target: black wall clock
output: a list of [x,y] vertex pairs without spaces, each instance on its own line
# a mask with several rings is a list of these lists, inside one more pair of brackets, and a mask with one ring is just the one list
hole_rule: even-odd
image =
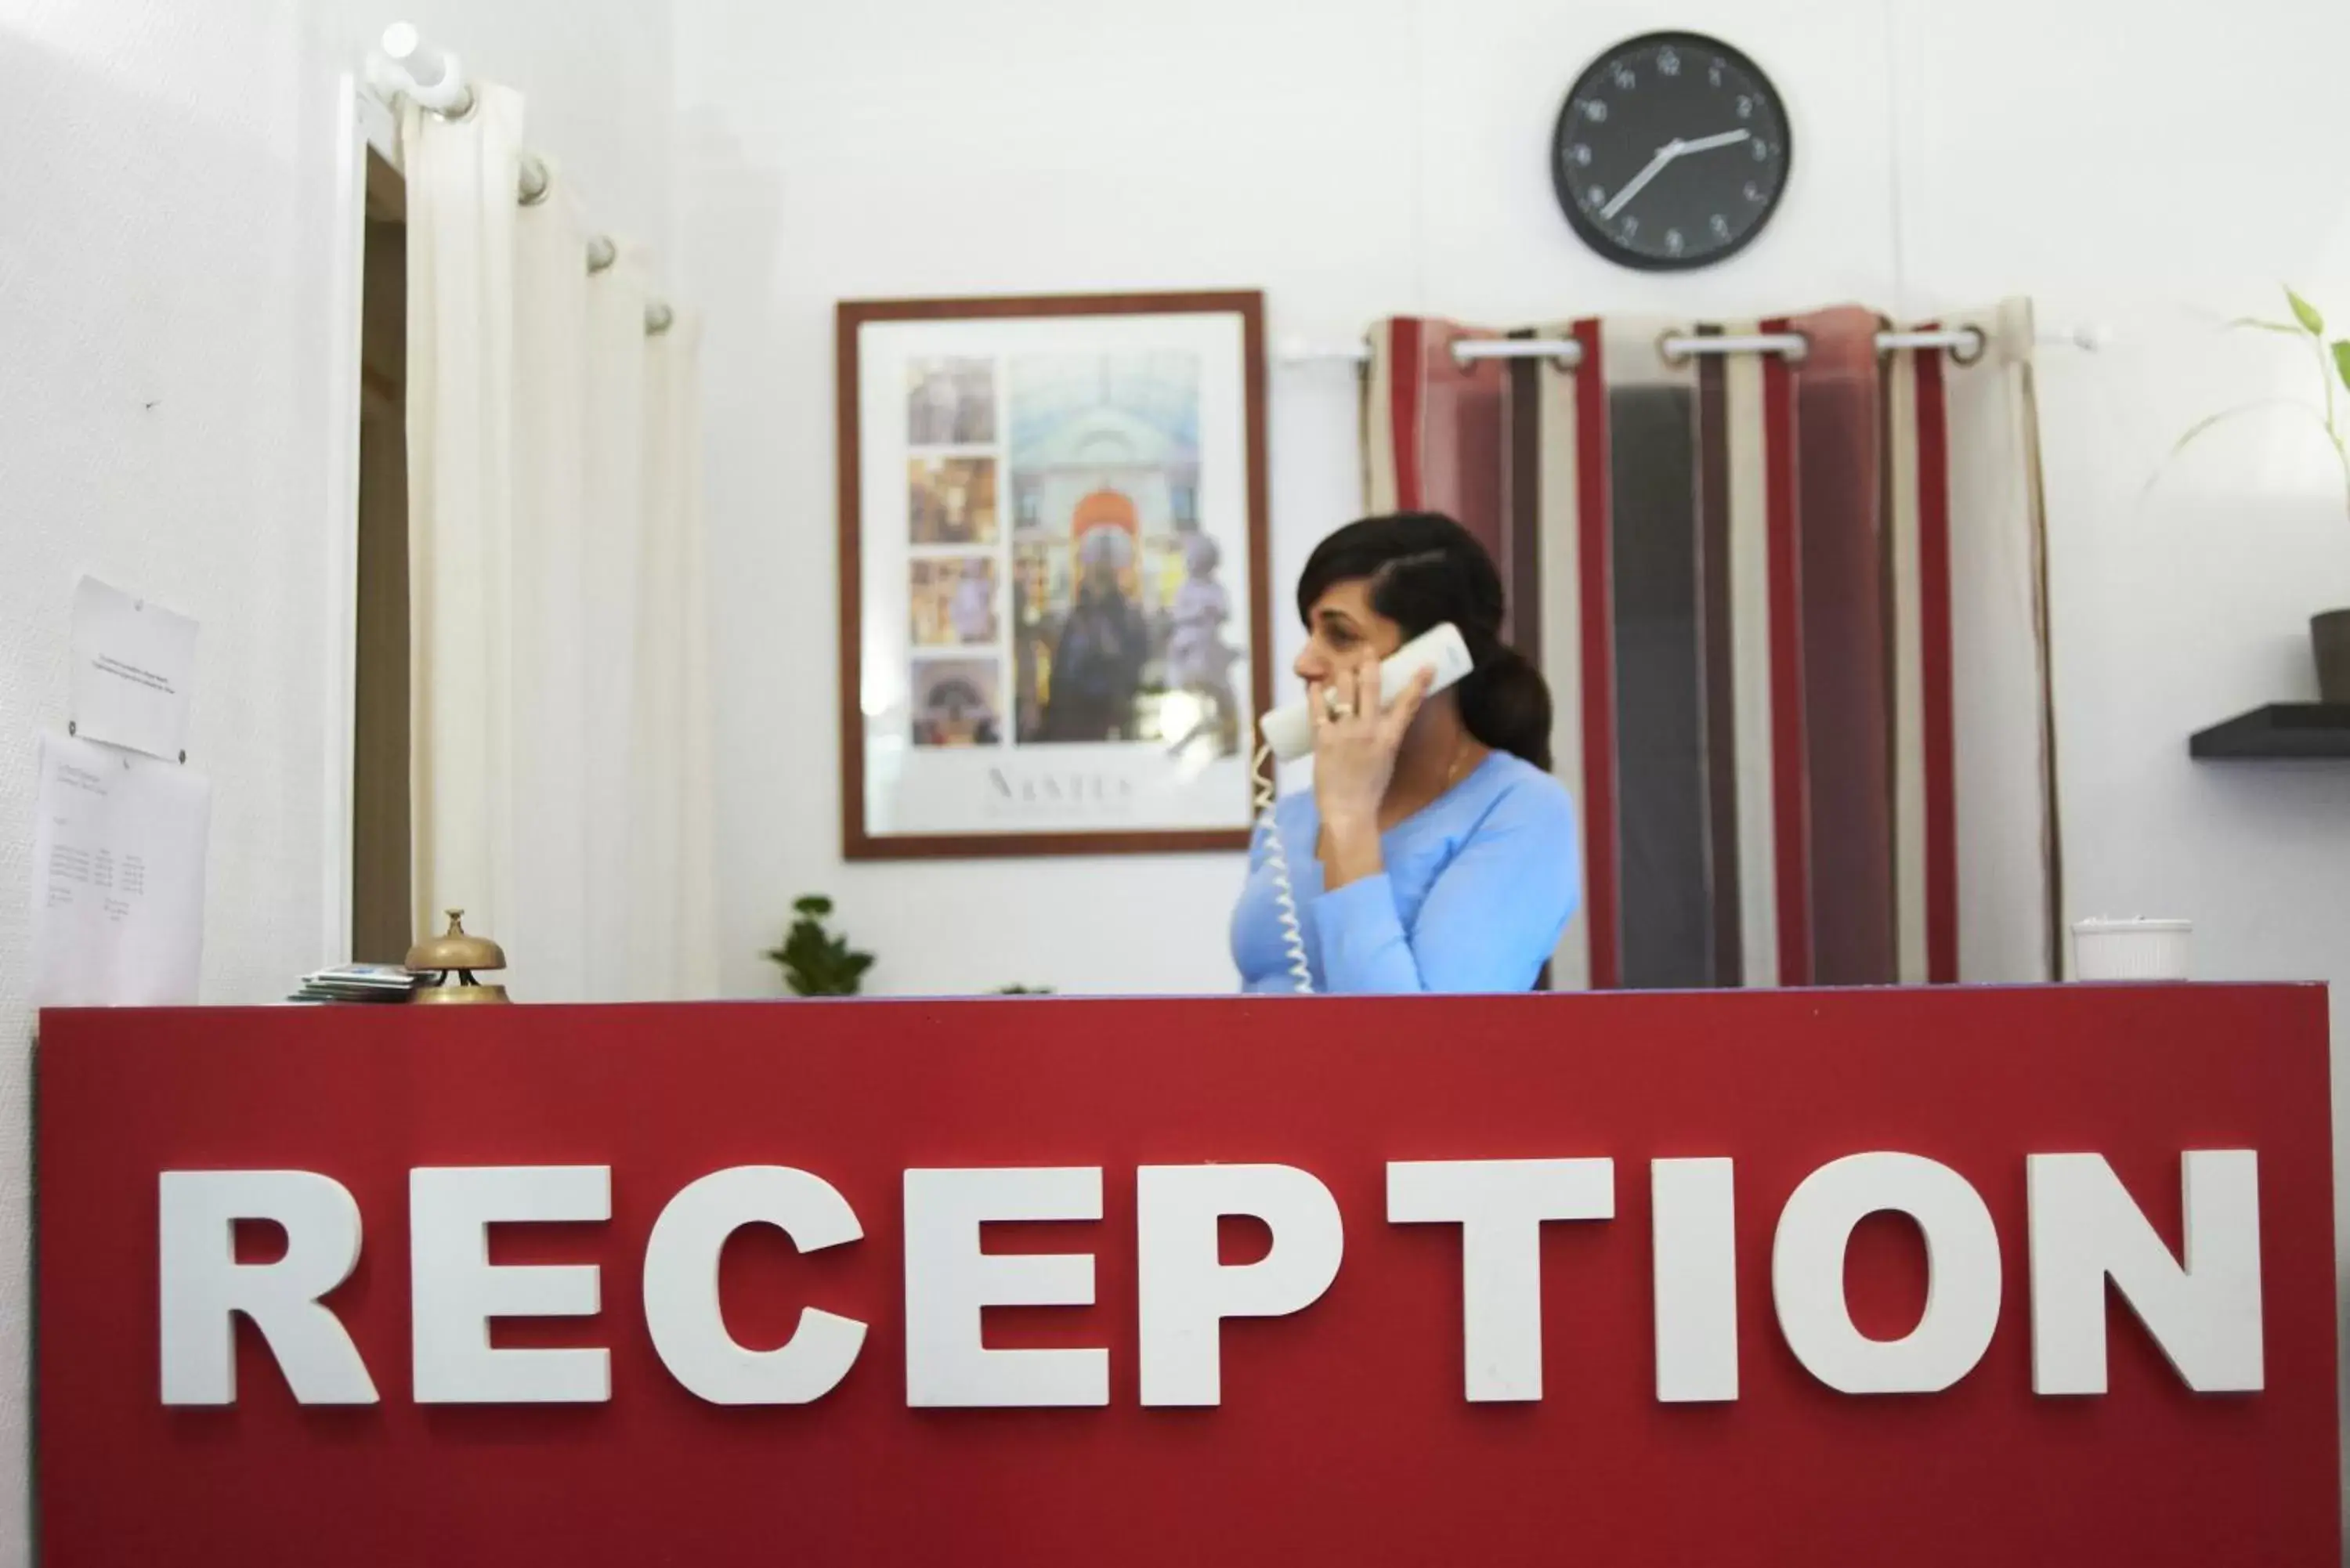
[[1722,261],[1752,242],[1768,223],[1785,188],[1793,152],[1783,101],[1769,80],[1746,55],[1710,37],[1686,33],[1657,33],[1631,39],[1608,51],[1582,72],[1560,113],[1552,148],[1553,178],[1558,200],[1575,232],[1597,253],[1624,265],[1647,270],[1687,270]]

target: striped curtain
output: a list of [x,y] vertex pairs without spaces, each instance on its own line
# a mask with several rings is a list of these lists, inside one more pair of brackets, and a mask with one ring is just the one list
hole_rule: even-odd
[[[1982,352],[1877,351],[1882,318],[1859,307],[1715,325],[1591,318],[1500,332],[1428,319],[1392,319],[1375,327],[1364,421],[1367,509],[1449,511],[1492,549],[1510,590],[1513,641],[1546,671],[1556,707],[1555,764],[1579,798],[1586,837],[1585,903],[1552,968],[1560,989],[1865,984],[2049,980],[2057,974],[2057,886],[2042,512],[2027,303],[1936,322],[1981,332]],[[1807,353],[1665,356],[1667,337],[1800,333]],[[1511,337],[1575,339],[1579,359],[1455,359],[1461,340]]]

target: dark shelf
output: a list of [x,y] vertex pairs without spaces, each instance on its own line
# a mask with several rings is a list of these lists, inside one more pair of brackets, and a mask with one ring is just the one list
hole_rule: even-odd
[[2350,759],[2350,703],[2280,703],[2259,708],[2195,734],[2189,743],[2190,756],[2205,760],[2310,759]]

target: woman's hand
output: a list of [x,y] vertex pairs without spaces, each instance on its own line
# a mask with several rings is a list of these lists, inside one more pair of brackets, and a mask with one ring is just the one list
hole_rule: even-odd
[[1428,691],[1433,673],[1425,668],[1383,712],[1380,707],[1381,670],[1377,656],[1365,655],[1325,681],[1308,682],[1308,708],[1315,732],[1314,785],[1317,806],[1333,853],[1344,846],[1359,848],[1367,838],[1376,857],[1379,811],[1393,774],[1399,745]]

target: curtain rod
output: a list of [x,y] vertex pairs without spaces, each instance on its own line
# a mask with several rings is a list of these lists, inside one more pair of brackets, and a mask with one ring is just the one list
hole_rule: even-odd
[[[426,40],[412,24],[400,22],[385,28],[379,49],[369,57],[367,80],[387,105],[402,97],[445,119],[462,119],[473,111],[474,96],[458,56]],[[519,157],[517,202],[527,207],[543,202],[551,191],[552,176],[543,159],[525,151]],[[617,247],[608,235],[597,234],[587,243],[587,268],[591,276],[608,269],[618,258]],[[657,336],[669,330],[674,322],[674,312],[665,301],[650,301],[645,313],[647,334]]]
[[[1808,340],[1800,333],[1736,336],[1669,335],[1659,340],[1659,349],[1668,359],[1704,354],[1775,353],[1799,361],[1808,351]],[[1458,365],[1490,359],[1550,358],[1569,369],[1580,365],[1584,354],[1581,341],[1571,338],[1463,338],[1451,345],[1451,355]],[[1878,352],[1949,348],[1970,358],[1981,353],[1985,343],[1980,329],[1970,327],[1950,329],[1888,331],[1876,335]],[[1276,358],[1285,366],[1328,360],[1367,362],[1374,353],[1368,342],[1321,346],[1289,338],[1280,345]],[[2103,327],[2085,326],[2065,331],[2039,333],[2035,340],[2043,345],[2065,345],[2091,351],[2100,349],[2110,337]]]

